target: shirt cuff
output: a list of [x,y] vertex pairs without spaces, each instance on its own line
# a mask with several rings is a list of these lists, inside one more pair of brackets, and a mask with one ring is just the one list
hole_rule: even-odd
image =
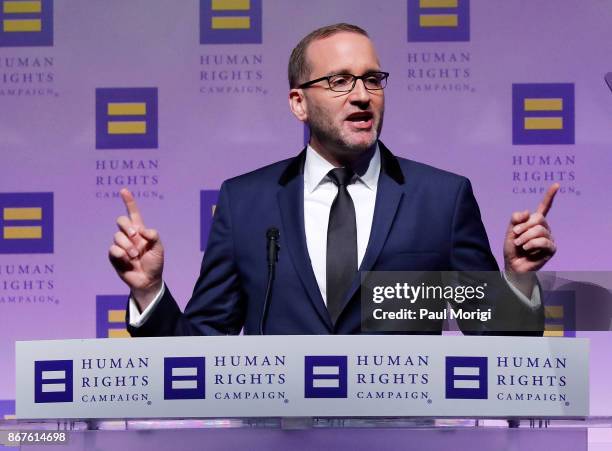
[[165,292],[165,284],[166,283],[162,282],[162,287],[153,300],[142,313],[140,312],[136,302],[134,298],[130,294],[129,303],[129,325],[136,328],[142,326],[151,315],[151,314],[155,308],[159,303]]
[[507,279],[505,271],[501,271],[505,281],[509,287],[517,297],[519,301],[529,308],[533,310],[537,310],[541,305],[540,287],[538,282],[535,284],[531,294],[530,299],[526,296]]

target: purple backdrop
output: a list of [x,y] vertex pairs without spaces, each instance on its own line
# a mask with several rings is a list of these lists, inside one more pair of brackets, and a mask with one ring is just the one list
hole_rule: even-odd
[[[472,181],[495,254],[501,260],[501,241],[511,213],[517,209],[535,208],[548,184],[558,180],[563,185],[549,217],[560,250],[548,270],[609,270],[612,266],[611,240],[612,218],[608,172],[612,165],[612,98],[602,78],[612,67],[612,4],[607,1],[511,1],[458,0],[457,8],[423,10],[417,0],[370,1],[354,0],[322,1],[251,0],[247,11],[210,10],[210,2],[159,0],[56,2],[41,0],[41,13],[17,14],[11,19],[32,18],[40,21],[40,31],[0,31],[0,203],[3,232],[0,248],[0,400],[14,400],[14,342],[18,340],[95,337],[97,325],[121,322],[118,309],[96,307],[96,297],[124,295],[127,291],[110,266],[106,255],[115,230],[114,219],[124,212],[116,191],[125,185],[135,192],[147,224],[159,229],[167,250],[165,279],[184,306],[201,263],[201,231],[209,226],[215,191],[224,179],[296,154],[303,145],[303,127],[287,110],[286,62],[291,49],[301,37],[316,27],[344,20],[366,28],[377,45],[383,68],[390,72],[383,140],[395,153],[468,176]],[[597,415],[611,414],[612,396],[606,384],[611,369],[608,333],[592,334],[592,378],[591,413]],[[52,193],[52,203],[24,204],[32,195],[10,200],[12,193]],[[427,27],[428,17],[441,13],[451,18],[446,27]],[[246,29],[207,29],[214,16]],[[50,240],[45,247],[27,251],[33,240]],[[18,237],[7,238],[7,226]],[[0,20],[11,20],[4,12]]]

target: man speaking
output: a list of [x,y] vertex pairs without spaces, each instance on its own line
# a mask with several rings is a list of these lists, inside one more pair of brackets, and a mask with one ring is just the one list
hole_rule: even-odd
[[[259,333],[265,315],[264,334],[360,334],[359,271],[498,271],[468,179],[409,160],[395,157],[379,140],[384,118],[384,92],[389,74],[382,69],[373,44],[364,29],[348,24],[338,24],[317,29],[301,40],[292,53],[289,62],[289,107],[296,118],[309,125],[311,136],[308,147],[293,159],[282,161],[223,182],[199,278],[184,313],[180,311],[162,277],[164,248],[156,231],[146,227],[132,195],[125,189],[121,193],[129,215],[117,218],[119,229],[109,250],[110,261],[132,292],[127,317],[132,336],[206,335]],[[542,313],[533,279],[519,275],[540,269],[555,253],[555,244],[545,218],[558,187],[553,184],[534,213],[526,211],[513,213],[504,241],[505,276],[523,311],[537,315]],[[269,303],[264,309],[268,276],[266,237],[271,231],[281,247]]]

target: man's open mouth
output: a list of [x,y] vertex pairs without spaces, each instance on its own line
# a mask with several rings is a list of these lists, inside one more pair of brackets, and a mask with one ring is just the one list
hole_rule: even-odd
[[373,115],[369,112],[358,112],[349,115],[346,119],[347,121],[351,122],[354,126],[358,128],[362,128],[366,129],[372,126]]

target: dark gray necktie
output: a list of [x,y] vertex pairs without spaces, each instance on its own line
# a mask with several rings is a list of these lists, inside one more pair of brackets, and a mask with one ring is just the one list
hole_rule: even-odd
[[354,172],[348,168],[335,168],[328,173],[329,178],[338,186],[338,192],[332,204],[329,217],[327,236],[326,275],[326,289],[327,305],[332,321],[336,322],[341,312],[342,304],[358,268],[356,217],[354,204],[347,188],[348,184],[352,183]]

